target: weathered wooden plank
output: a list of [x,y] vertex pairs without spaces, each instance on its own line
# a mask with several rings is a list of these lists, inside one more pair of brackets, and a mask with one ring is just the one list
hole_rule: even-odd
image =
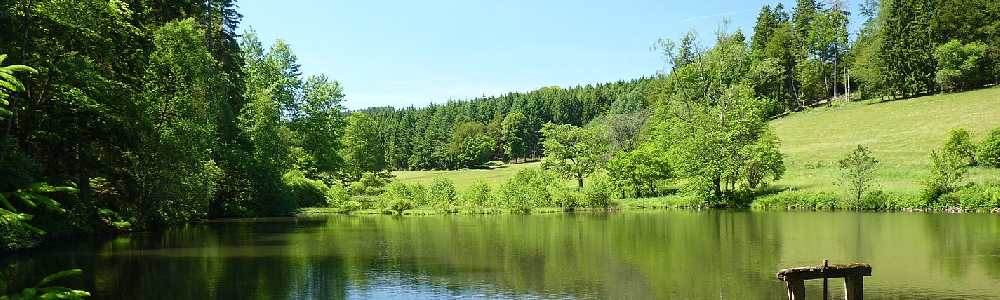
[[823,278],[839,278],[853,276],[871,276],[872,270],[871,266],[867,264],[856,263],[854,264],[836,264],[830,265],[825,268],[821,266],[813,267],[803,267],[787,269],[783,269],[777,273],[777,278],[782,281],[805,280]]
[[864,289],[863,284],[863,276],[849,276],[845,278],[845,300],[863,300]]
[[786,282],[788,299],[791,300],[805,300],[805,286],[803,280],[792,280]]

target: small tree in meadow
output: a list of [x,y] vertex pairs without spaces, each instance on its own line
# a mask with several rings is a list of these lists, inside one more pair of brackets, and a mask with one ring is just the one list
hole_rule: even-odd
[[839,165],[842,172],[842,176],[841,180],[838,184],[847,188],[852,198],[856,203],[860,203],[863,195],[874,187],[876,166],[879,162],[874,158],[866,147],[858,145],[856,149],[846,156],[839,160]]

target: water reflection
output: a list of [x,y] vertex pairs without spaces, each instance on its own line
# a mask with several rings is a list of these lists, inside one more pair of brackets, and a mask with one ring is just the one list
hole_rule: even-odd
[[[862,261],[873,264],[874,276],[866,279],[866,294],[875,299],[952,298],[1000,299],[994,287],[1000,286],[1000,216],[987,214],[701,211],[645,211],[637,212],[534,215],[394,217],[384,216],[343,216],[222,221],[172,228],[163,232],[131,234],[117,237],[68,242],[8,260],[5,277],[15,276],[14,285],[37,281],[44,274],[68,268],[84,268],[86,276],[62,283],[92,291],[95,299],[418,299],[457,298],[484,299],[506,298],[655,299],[776,299],[784,297],[783,286],[773,275],[780,268],[820,264],[823,258],[836,262]],[[807,284],[811,297],[819,297],[819,282]],[[832,295],[839,296],[841,281],[832,280]]]

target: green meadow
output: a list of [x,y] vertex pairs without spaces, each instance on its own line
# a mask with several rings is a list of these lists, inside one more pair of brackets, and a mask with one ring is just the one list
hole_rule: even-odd
[[[931,151],[940,148],[951,129],[962,127],[970,131],[974,143],[981,141],[989,131],[1000,126],[1000,86],[967,92],[933,95],[910,99],[890,101],[835,102],[833,106],[813,108],[779,118],[771,122],[771,126],[781,139],[781,150],[787,170],[783,177],[771,185],[783,189],[838,191],[842,189],[836,184],[841,172],[836,162],[858,145],[866,146],[878,160],[877,183],[883,190],[908,196],[915,196],[921,188],[920,181],[929,175],[930,157]],[[495,188],[520,170],[540,167],[539,162],[519,164],[509,164],[497,169],[479,169],[448,171],[398,171],[393,173],[398,181],[410,184],[417,183],[428,186],[434,178],[444,177],[453,181],[457,190],[461,191],[480,179]],[[971,168],[965,182],[1000,179],[1000,169]]]
[[[840,188],[834,184],[841,175],[836,162],[858,145],[866,146],[878,160],[877,183],[885,190],[909,195],[919,193],[921,180],[930,175],[930,155],[933,150],[939,149],[947,138],[949,130],[961,127],[972,132],[972,143],[979,143],[989,131],[1000,126],[1000,88],[995,87],[968,92],[927,96],[911,99],[883,102],[865,101],[838,106],[817,108],[789,115],[772,121],[771,125],[782,141],[781,151],[785,156],[784,160],[787,171],[782,179],[773,184],[779,187],[801,189],[832,190]],[[966,181],[979,181],[992,178],[1000,178],[1000,169],[972,168],[966,177]]]

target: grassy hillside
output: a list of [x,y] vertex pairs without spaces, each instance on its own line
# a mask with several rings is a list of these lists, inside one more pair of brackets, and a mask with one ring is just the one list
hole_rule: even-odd
[[[921,180],[929,174],[929,156],[932,150],[939,148],[946,138],[950,129],[964,127],[972,133],[974,144],[983,139],[988,131],[1000,126],[1000,87],[975,91],[877,103],[871,102],[852,103],[838,106],[812,109],[772,121],[772,127],[781,138],[787,171],[784,177],[773,185],[783,188],[793,187],[797,189],[842,190],[833,184],[841,174],[836,162],[859,144],[868,147],[880,162],[878,184],[888,191],[912,194],[919,192]],[[537,163],[517,164],[494,170],[428,171],[404,171],[394,172],[398,180],[407,183],[418,183],[428,186],[434,178],[443,176],[452,180],[460,191],[479,179],[495,187],[521,169],[540,167]],[[1000,170],[973,168],[966,180],[977,181],[988,178],[1000,178]]]
[[[913,193],[920,189],[919,181],[929,175],[930,151],[940,148],[950,129],[962,127],[972,132],[972,142],[977,143],[983,139],[988,131],[1000,126],[1000,87],[981,90],[878,103],[855,103],[839,107],[819,108],[795,114],[773,121],[771,125],[781,139],[787,170],[784,178],[776,186],[806,189],[838,189],[833,183],[841,173],[835,163],[859,144],[868,147],[881,163],[879,167],[880,183],[886,190],[900,192]],[[966,180],[981,180],[985,178],[1000,178],[1000,171],[975,168],[970,173]]]

